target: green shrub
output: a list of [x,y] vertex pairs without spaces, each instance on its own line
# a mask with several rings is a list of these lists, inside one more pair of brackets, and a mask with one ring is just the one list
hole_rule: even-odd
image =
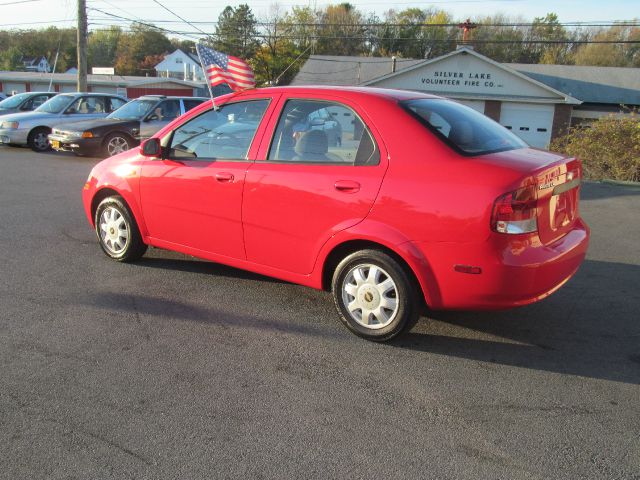
[[593,180],[609,179],[640,182],[640,117],[637,112],[633,112],[625,117],[606,116],[596,121],[589,127],[573,127],[567,135],[555,139],[551,144],[550,149],[571,156],[579,157],[583,162],[585,177]]

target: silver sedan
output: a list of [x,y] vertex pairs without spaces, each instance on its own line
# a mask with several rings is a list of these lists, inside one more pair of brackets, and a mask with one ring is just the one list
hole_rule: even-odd
[[1,117],[0,130],[0,144],[27,145],[36,151],[47,151],[50,147],[47,136],[51,132],[52,128],[60,124],[104,117],[108,114],[126,103],[126,99],[116,95],[92,93],[69,93],[55,96],[43,104],[34,111],[8,115]]

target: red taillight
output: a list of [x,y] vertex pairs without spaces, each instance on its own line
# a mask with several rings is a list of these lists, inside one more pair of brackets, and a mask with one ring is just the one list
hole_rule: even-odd
[[491,228],[495,231],[500,233],[515,234],[529,233],[537,231],[537,208],[536,189],[534,184],[499,196],[494,203],[491,222]]

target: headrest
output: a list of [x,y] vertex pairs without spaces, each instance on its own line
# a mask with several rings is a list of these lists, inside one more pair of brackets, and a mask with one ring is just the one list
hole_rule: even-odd
[[323,155],[327,153],[328,149],[328,141],[327,136],[322,130],[310,130],[302,135],[298,140],[295,147],[295,152],[299,155]]

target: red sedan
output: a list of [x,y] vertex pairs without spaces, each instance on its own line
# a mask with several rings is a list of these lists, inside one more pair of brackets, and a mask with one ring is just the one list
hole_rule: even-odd
[[[424,303],[431,309],[496,309],[524,305],[542,299],[561,287],[577,270],[586,253],[590,231],[579,215],[578,202],[582,169],[579,160],[531,148],[506,129],[473,110],[449,100],[413,92],[363,88],[284,87],[253,90],[218,98],[216,109],[208,101],[171,123],[140,147],[103,161],[93,169],[82,191],[85,210],[105,254],[118,261],[134,261],[143,255],[148,245],[176,251],[320,289],[331,290],[342,322],[353,332],[371,340],[388,340],[414,324]],[[315,113],[322,109],[341,125],[341,142],[329,142],[325,119]]]

